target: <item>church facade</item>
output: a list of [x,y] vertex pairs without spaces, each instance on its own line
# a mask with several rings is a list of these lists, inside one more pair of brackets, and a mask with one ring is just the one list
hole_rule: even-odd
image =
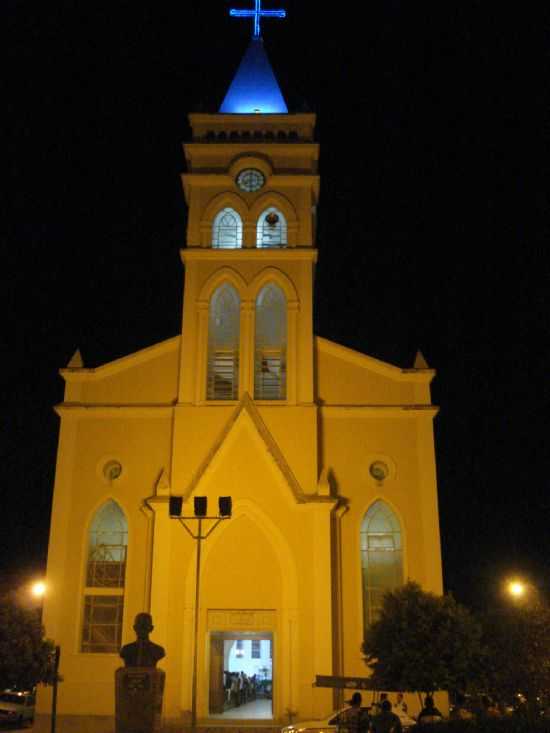
[[[360,649],[365,627],[375,619],[384,592],[412,578],[428,591],[442,593],[440,546],[430,383],[434,375],[420,356],[413,369],[402,369],[314,335],[312,326],[316,215],[320,186],[314,114],[289,114],[259,37],[254,37],[218,114],[190,114],[192,140],[184,145],[188,171],[181,177],[189,214],[186,247],[180,251],[185,273],[182,331],[178,336],[95,369],[84,368],[78,353],[61,373],[66,383],[64,402],[56,407],[61,420],[47,572],[48,593],[43,618],[48,636],[61,646],[58,730],[112,731],[115,669],[120,666],[119,646],[133,640],[132,621],[139,612],[151,612],[155,628],[150,637],[166,649],[164,721],[172,729],[189,722],[194,703],[199,723],[215,723],[225,716],[280,724],[329,714],[336,704],[333,691],[313,686],[316,675],[367,676]],[[211,533],[200,545],[200,592],[197,597],[196,497],[207,497],[207,516],[219,516],[219,497],[232,497],[231,517],[200,522]],[[250,694],[264,706],[245,709],[249,701],[232,699],[229,680],[240,667],[246,668]],[[169,513],[170,496],[183,496],[183,521],[176,521]],[[47,723],[51,692],[40,693],[38,722]]]

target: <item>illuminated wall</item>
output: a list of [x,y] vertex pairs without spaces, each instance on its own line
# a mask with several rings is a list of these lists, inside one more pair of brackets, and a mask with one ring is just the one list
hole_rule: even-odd
[[[332,691],[311,687],[316,674],[366,675],[360,650],[365,616],[361,532],[366,514],[379,501],[389,508],[399,528],[401,574],[438,593],[442,591],[435,467],[430,387],[434,372],[424,368],[403,370],[313,335],[313,278],[315,262],[315,212],[319,195],[318,146],[313,140],[314,114],[203,114],[189,116],[194,139],[185,145],[187,171],[181,180],[189,209],[187,245],[181,254],[186,270],[181,335],[93,370],[74,362],[61,372],[66,382],[65,401],[56,408],[61,419],[47,574],[50,591],[43,610],[47,634],[62,646],[58,730],[111,731],[114,706],[113,672],[121,663],[115,653],[83,650],[89,529],[102,506],[115,501],[127,525],[122,643],[130,642],[135,613],[151,610],[156,627],[151,638],[166,647],[165,724],[174,728],[189,720],[193,655],[195,542],[167,515],[169,494],[184,494],[186,508],[194,496],[207,496],[212,508],[220,495],[232,495],[234,512],[204,544],[199,615],[198,719],[208,719],[211,641],[215,633],[264,634],[273,639],[273,712],[275,725],[284,722],[289,708],[301,719],[328,714],[336,703]],[[269,209],[284,217],[284,240],[267,247],[257,233],[270,224],[261,218]],[[239,217],[238,246],[226,246],[234,240],[215,236],[221,213],[229,208]],[[277,328],[271,329],[257,313],[261,293],[275,293]],[[36,730],[48,725],[49,691],[41,692]],[[219,293],[230,294],[231,314],[217,307]],[[271,387],[258,389],[259,378]]]

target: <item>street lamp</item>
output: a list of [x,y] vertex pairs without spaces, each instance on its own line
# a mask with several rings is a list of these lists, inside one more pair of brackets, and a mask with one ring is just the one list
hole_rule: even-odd
[[38,599],[43,598],[47,590],[46,585],[43,581],[37,581],[32,584],[31,589],[31,593],[34,597]]
[[540,602],[539,590],[533,582],[516,576],[508,579],[504,585],[504,592],[515,605],[519,605],[533,607],[537,606]]
[[[171,495],[169,499],[169,517],[179,522],[193,540],[197,542],[195,585],[194,626],[194,650],[193,657],[192,692],[191,731],[196,731],[197,674],[198,632],[201,550],[202,541],[208,538],[220,523],[224,520],[231,518],[232,510],[232,498],[228,496],[218,497],[218,514],[210,517],[207,512],[208,504],[208,497],[194,497],[194,516],[182,516],[183,497]],[[212,522],[203,535],[203,525],[204,521]],[[197,522],[196,533],[187,525],[192,522]]]
[[521,599],[525,596],[527,589],[526,584],[519,580],[510,580],[507,585],[507,590],[510,596],[517,600]]

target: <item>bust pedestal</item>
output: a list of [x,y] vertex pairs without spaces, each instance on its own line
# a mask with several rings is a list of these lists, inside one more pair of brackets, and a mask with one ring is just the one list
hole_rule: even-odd
[[152,667],[124,667],[116,670],[115,675],[116,704],[115,709],[116,733],[160,733],[161,727],[162,700],[165,680],[165,674],[163,670]]

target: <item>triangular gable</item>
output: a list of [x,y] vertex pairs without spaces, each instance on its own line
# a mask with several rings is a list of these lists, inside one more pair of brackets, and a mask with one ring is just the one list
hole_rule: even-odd
[[321,353],[325,353],[342,360],[350,364],[361,368],[398,382],[430,382],[435,375],[435,370],[424,367],[418,368],[415,363],[415,368],[411,369],[403,369],[396,366],[319,336],[315,336],[316,347]]
[[95,368],[82,368],[75,360],[80,353],[76,352],[67,368],[61,369],[60,373],[66,382],[91,382],[110,377],[151,361],[168,353],[177,351],[180,345],[181,338],[179,335],[163,341],[107,363]]
[[311,495],[306,495],[276,442],[259,413],[249,395],[245,393],[239,404],[232,414],[209,452],[199,467],[190,483],[186,488],[183,495],[186,501],[195,490],[212,462],[231,432],[242,412],[246,412],[249,416],[259,435],[289,487],[297,503],[302,503],[313,500]]

